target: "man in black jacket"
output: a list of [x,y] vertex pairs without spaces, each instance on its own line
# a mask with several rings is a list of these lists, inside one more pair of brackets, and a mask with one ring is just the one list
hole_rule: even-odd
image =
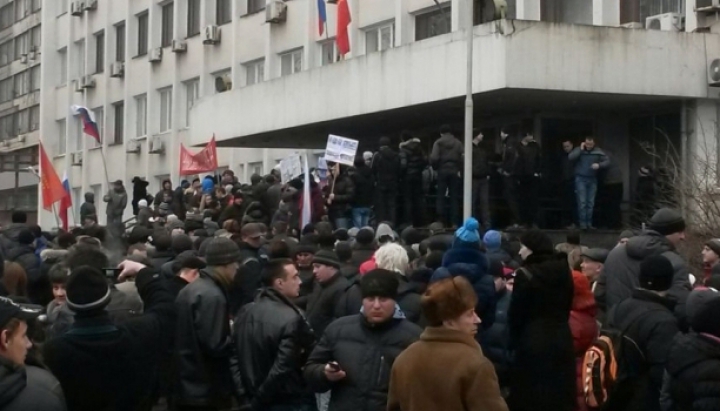
[[490,172],[489,157],[487,150],[483,145],[483,135],[480,131],[473,140],[472,155],[473,162],[472,167],[472,214],[476,216],[481,224],[481,233],[487,230],[491,227],[490,218],[489,191]]
[[73,270],[68,280],[66,292],[68,307],[75,312],[75,321],[67,332],[45,343],[43,348],[45,363],[61,383],[69,410],[149,410],[152,406],[152,393],[157,382],[159,362],[162,354],[168,350],[172,338],[168,335],[174,319],[172,297],[160,275],[155,270],[139,263],[126,261],[121,264],[120,280],[135,276],[135,283],[145,306],[143,315],[122,324],[112,322],[105,307],[110,303],[111,293],[103,273],[96,268],[85,266]]
[[313,351],[304,370],[305,379],[313,390],[318,393],[332,390],[328,411],[360,410],[369,411],[385,411],[387,404],[387,395],[392,367],[397,356],[411,344],[417,340],[422,332],[421,328],[405,319],[401,311],[395,308],[398,283],[395,277],[378,272],[371,272],[363,276],[360,284],[363,300],[361,313],[338,319],[328,326],[318,344]]
[[339,302],[348,286],[348,281],[340,272],[340,262],[333,251],[320,250],[314,255],[313,262],[313,269],[315,280],[312,293],[308,296],[307,309],[307,317],[318,339],[330,323],[337,318],[336,312]]
[[[464,148],[462,143],[453,135],[451,127],[447,125],[440,126],[440,138],[434,142],[430,157],[430,161],[437,174],[436,211],[438,220],[443,222],[450,226],[455,226],[460,224],[460,198],[462,198],[462,180],[460,175],[463,165]],[[446,213],[445,203],[446,191],[450,200],[449,213]]]
[[663,381],[664,369],[674,337],[679,333],[678,322],[673,313],[675,302],[666,294],[673,282],[674,270],[671,262],[661,254],[647,257],[641,264],[639,280],[640,287],[634,290],[631,298],[620,303],[608,313],[608,323],[611,328],[621,331],[635,342],[644,356],[644,362],[641,366],[642,372],[631,399],[622,404],[613,404],[612,410],[635,410],[660,411],[659,397]]
[[231,368],[234,348],[231,339],[228,303],[228,294],[239,267],[239,248],[232,240],[220,237],[209,240],[205,254],[207,268],[201,271],[198,279],[183,288],[176,299],[177,320],[175,338],[177,379],[178,383],[176,395],[179,410],[220,410],[230,407],[233,393],[238,397],[239,385],[234,383]]
[[518,200],[518,181],[515,175],[515,167],[518,155],[517,143],[511,139],[509,135],[505,131],[501,131],[502,149],[501,164],[498,171],[503,177],[503,195],[508,207],[510,214],[511,227],[517,228],[520,221],[520,214]]
[[541,176],[541,152],[540,145],[534,140],[534,136],[529,132],[521,141],[517,149],[517,160],[515,164],[515,170],[514,174],[517,178],[518,184],[520,219],[521,224],[529,228],[536,226],[536,219],[540,203],[539,199]]
[[349,222],[351,203],[355,197],[355,185],[353,181],[342,168],[340,164],[329,165],[331,176],[335,180],[331,185],[331,189],[326,198],[326,203],[330,220],[334,224],[335,228],[341,228],[346,229],[350,228],[350,220]]
[[400,157],[403,182],[403,192],[405,207],[405,212],[404,221],[416,227],[424,226],[424,212],[425,206],[422,175],[428,163],[426,155],[422,148],[420,139],[411,136],[406,130],[402,136],[404,140],[400,145]]
[[354,227],[361,228],[369,225],[369,220],[373,204],[374,192],[375,188],[374,183],[373,171],[360,156],[354,161],[355,168],[350,170],[350,177],[352,178],[355,188],[354,197],[351,203],[352,211],[352,219]]
[[267,259],[267,255],[261,249],[265,242],[265,237],[260,225],[256,223],[248,223],[242,227],[240,235],[242,241],[238,244],[239,248],[239,267],[238,274],[234,278],[233,285],[230,294],[230,312],[236,313],[239,308],[253,301],[255,293],[262,285],[261,277],[262,269]]
[[387,221],[393,224],[396,222],[397,206],[397,195],[400,173],[400,158],[398,154],[390,148],[390,139],[387,137],[381,137],[379,141],[380,148],[373,158],[372,163],[372,168],[374,177],[376,184],[376,204],[375,213],[377,221]]
[[297,270],[291,260],[279,259],[269,261],[263,272],[263,287],[257,294],[253,303],[243,307],[237,317],[234,327],[234,333],[240,364],[240,375],[253,411],[311,411],[316,402],[302,377],[302,369],[315,343],[315,336],[302,310],[290,301],[299,295],[301,281]]

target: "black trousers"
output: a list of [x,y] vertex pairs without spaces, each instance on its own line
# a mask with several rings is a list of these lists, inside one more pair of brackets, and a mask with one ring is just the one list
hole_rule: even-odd
[[403,189],[405,210],[404,220],[416,227],[423,226],[425,221],[425,195],[423,191],[422,181],[422,177],[421,173],[416,175],[407,175],[404,180]]
[[377,224],[384,221],[390,222],[395,227],[397,207],[397,187],[377,187],[375,215]]
[[520,176],[518,179],[518,194],[520,214],[520,223],[525,226],[530,227],[536,224],[536,220],[539,207],[539,190],[540,178],[532,176]]
[[510,223],[513,224],[520,223],[521,218],[518,201],[518,186],[519,182],[517,178],[513,176],[503,176],[503,195],[507,204],[510,214]]
[[578,223],[578,216],[577,197],[575,191],[575,183],[574,178],[570,180],[564,180],[562,187],[562,208],[563,212],[562,219],[562,225],[567,226]]

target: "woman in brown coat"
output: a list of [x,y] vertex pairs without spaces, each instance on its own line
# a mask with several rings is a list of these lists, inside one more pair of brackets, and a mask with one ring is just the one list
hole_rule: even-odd
[[388,400],[388,411],[508,411],[507,406],[501,395],[497,378],[493,365],[484,355],[474,337],[481,322],[475,311],[477,299],[475,291],[465,278],[459,276],[442,280],[432,285],[424,294],[421,301],[423,311],[428,324],[419,341],[414,343],[398,356],[392,369]]

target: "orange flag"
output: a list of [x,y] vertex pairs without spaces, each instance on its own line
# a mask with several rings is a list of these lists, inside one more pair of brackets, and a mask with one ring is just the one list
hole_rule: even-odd
[[49,211],[54,203],[61,200],[66,196],[66,192],[59,177],[47,155],[41,142],[39,146],[40,164],[40,174],[41,192],[43,208]]

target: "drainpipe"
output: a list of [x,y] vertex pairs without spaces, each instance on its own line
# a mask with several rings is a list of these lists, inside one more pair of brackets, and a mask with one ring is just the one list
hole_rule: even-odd
[[[473,115],[474,111],[472,87],[473,73],[473,36],[474,32],[473,19],[473,0],[466,0],[467,5],[466,14],[466,28],[467,32],[466,45],[466,89],[464,133],[464,155],[463,208],[463,221],[472,216],[472,165]],[[484,224],[488,223],[483,221]]]
[[[683,99],[681,107],[681,148],[680,171],[682,180],[680,185],[685,186],[687,175],[689,171],[688,156],[688,126],[687,105],[687,101]],[[688,219],[687,204],[687,196],[684,190],[681,188],[681,200],[680,198],[681,213],[686,220]]]

